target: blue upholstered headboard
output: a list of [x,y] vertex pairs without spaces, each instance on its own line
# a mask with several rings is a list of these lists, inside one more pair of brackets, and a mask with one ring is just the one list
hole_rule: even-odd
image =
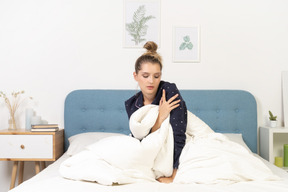
[[[256,153],[257,151],[257,108],[255,98],[248,92],[240,90],[180,90],[180,92],[187,105],[187,109],[196,115],[208,124],[214,131],[222,133],[242,133],[244,140],[251,150]],[[67,139],[71,136],[79,133],[88,132],[112,132],[129,134],[128,118],[125,109],[124,101],[131,97],[137,91],[133,90],[75,90],[68,95],[65,101],[64,119],[65,127],[65,148],[67,149],[69,144]]]

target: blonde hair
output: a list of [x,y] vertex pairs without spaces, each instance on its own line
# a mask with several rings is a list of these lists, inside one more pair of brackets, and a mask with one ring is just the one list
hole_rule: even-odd
[[147,51],[138,58],[135,63],[135,72],[138,73],[141,68],[142,64],[145,63],[149,62],[155,64],[159,64],[160,68],[161,71],[162,69],[162,60],[161,56],[157,53],[157,49],[158,47],[156,43],[152,41],[148,41],[148,43],[147,41],[143,47],[147,50]]

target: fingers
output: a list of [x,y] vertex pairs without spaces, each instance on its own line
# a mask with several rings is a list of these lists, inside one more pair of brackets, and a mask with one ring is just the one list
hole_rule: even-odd
[[176,99],[179,95],[180,94],[177,94],[175,95],[168,100],[168,103],[170,103]]
[[170,102],[170,106],[172,106],[179,105],[177,106],[181,105],[179,103],[181,100],[180,99],[175,101],[171,103]]
[[162,95],[162,96],[159,103],[159,118],[162,123],[169,115],[171,111],[180,106],[180,104],[181,100],[179,99],[176,100],[176,99],[179,95],[180,94],[176,94],[173,96],[167,101],[166,100],[166,92],[163,88]]
[[[170,111],[171,111],[176,108],[180,106],[180,104],[179,104],[181,100],[179,99],[175,101],[173,100],[176,99],[172,97],[173,99],[172,101],[171,98],[169,99],[168,103],[170,107]],[[173,97],[177,96],[176,97],[178,96],[178,94]]]
[[180,94],[176,94],[173,96],[167,101],[166,100],[166,96],[165,92],[166,93],[165,89],[163,89],[162,94],[161,100],[160,101],[160,105],[164,104],[162,103],[167,103],[170,111],[176,108],[181,104],[178,103],[182,100],[179,100],[181,99],[175,100],[179,95]]
[[179,106],[180,106],[180,101],[182,100],[179,99],[175,101],[171,100],[173,101],[171,102],[170,98],[169,101],[167,103],[171,111]]
[[174,109],[180,106],[180,104],[175,105],[171,106],[170,110],[172,111]]
[[159,104],[160,105],[164,104],[163,103],[163,97],[161,97]]
[[[163,89],[162,94],[161,100],[166,102],[166,94],[165,89]],[[179,95],[180,94],[176,94],[168,100],[168,103],[170,103],[176,99]]]
[[[168,103],[174,105],[180,102],[182,100],[179,99],[175,101],[174,101],[179,95],[180,94],[176,94],[170,98],[167,102]],[[160,103],[162,102],[166,102],[165,88],[164,90],[163,88],[163,92],[161,93],[163,93],[161,98]]]
[[[166,95],[165,90],[164,88],[162,92],[162,96],[161,100],[164,101],[166,101]],[[162,99],[163,99],[164,100],[162,100]]]

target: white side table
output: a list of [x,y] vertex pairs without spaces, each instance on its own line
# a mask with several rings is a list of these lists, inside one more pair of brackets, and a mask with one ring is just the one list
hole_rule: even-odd
[[276,156],[279,156],[284,158],[283,146],[284,144],[288,144],[288,127],[277,127],[273,128],[269,127],[260,127],[259,132],[259,152],[261,157],[274,164],[274,160]]
[[58,159],[63,153],[64,147],[64,131],[63,129],[56,132],[33,132],[19,129],[17,130],[0,130],[0,161],[14,161],[12,172],[11,182],[10,189],[14,188],[17,174],[18,164],[20,165],[19,169],[19,173],[18,184],[22,183],[23,179],[24,161],[35,161],[35,170],[36,174],[40,172],[40,163],[41,161],[42,169],[45,168],[45,161],[54,161]]

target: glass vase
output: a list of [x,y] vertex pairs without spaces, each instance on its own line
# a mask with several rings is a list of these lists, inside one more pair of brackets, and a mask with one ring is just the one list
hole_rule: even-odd
[[11,130],[16,130],[16,123],[14,115],[11,115],[8,121],[8,125],[9,125],[8,129]]

